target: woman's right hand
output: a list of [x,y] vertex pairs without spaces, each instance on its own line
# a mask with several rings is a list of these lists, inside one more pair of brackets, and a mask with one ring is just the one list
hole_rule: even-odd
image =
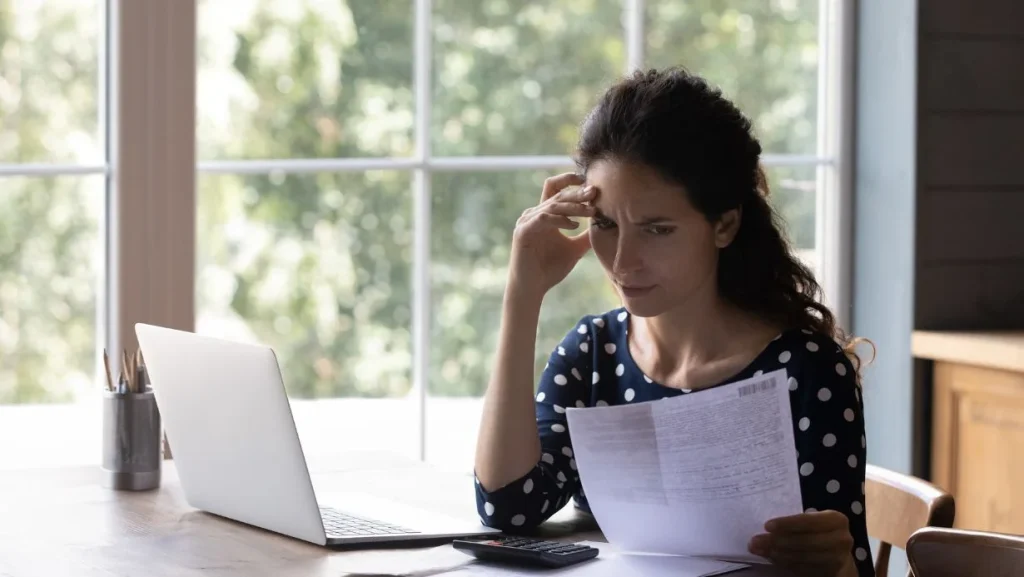
[[509,284],[512,290],[525,291],[530,296],[539,299],[565,278],[590,248],[589,236],[586,232],[573,236],[562,234],[561,229],[574,230],[580,225],[569,217],[591,217],[594,213],[593,205],[585,204],[595,199],[594,187],[566,189],[571,186],[583,184],[584,178],[574,173],[566,173],[546,179],[539,204],[526,210],[518,220],[513,236]]

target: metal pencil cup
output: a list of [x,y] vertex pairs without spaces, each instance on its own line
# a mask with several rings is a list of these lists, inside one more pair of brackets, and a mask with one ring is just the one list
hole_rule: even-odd
[[161,421],[152,389],[147,387],[145,392],[121,394],[109,391],[103,391],[103,416],[102,455],[103,485],[108,488],[134,491],[154,489],[160,486],[162,461],[162,432]]

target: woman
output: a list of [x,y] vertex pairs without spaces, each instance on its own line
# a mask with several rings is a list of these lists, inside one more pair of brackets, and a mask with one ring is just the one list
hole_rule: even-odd
[[[750,543],[750,551],[802,575],[863,576],[873,575],[864,513],[865,441],[855,342],[844,338],[831,312],[816,300],[821,291],[812,274],[792,254],[767,199],[767,183],[758,163],[761,149],[748,120],[720,92],[684,70],[638,72],[608,90],[582,126],[577,158],[581,174],[565,174],[546,180],[540,204],[524,212],[516,225],[494,372],[486,394],[475,462],[478,509],[483,522],[512,532],[538,525],[573,498],[586,510],[566,422],[565,408],[633,403],[689,394],[784,367],[788,372],[802,495],[806,513],[771,521]],[[580,320],[551,354],[534,398],[532,369],[541,300],[593,248],[625,307]],[[579,228],[572,217],[590,218],[589,231],[571,237],[561,231]]]

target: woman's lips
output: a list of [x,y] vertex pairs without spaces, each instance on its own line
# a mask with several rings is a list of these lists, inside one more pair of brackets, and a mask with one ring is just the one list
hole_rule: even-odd
[[628,285],[619,283],[619,285],[624,295],[628,298],[636,298],[644,296],[650,293],[655,287],[655,285],[644,286],[638,285]]

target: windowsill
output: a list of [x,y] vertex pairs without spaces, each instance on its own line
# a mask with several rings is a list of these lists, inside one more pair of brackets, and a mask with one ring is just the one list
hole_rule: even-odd
[[[293,413],[307,459],[315,470],[315,464],[341,452],[358,451],[381,451],[417,458],[418,424],[411,399],[380,399],[340,398],[342,399],[292,400]],[[75,404],[53,405],[0,405],[0,471],[22,469],[99,465],[102,416],[98,400],[93,398]],[[430,397],[427,406],[427,461],[442,468],[465,472],[471,471],[482,400],[478,398]]]

